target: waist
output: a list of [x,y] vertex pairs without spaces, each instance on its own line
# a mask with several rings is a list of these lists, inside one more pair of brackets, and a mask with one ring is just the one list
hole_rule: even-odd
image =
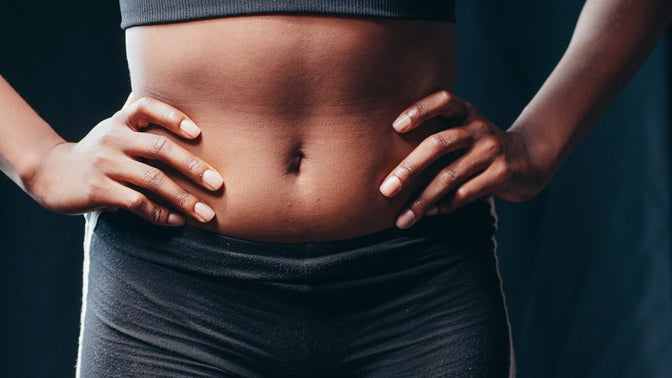
[[[355,237],[391,227],[400,210],[422,184],[422,178],[391,200],[386,198],[377,191],[381,181],[422,139],[446,125],[440,120],[433,120],[416,131],[402,135],[395,132],[390,124],[407,106],[438,89],[451,89],[455,76],[452,24],[443,22],[384,20],[306,16],[273,16],[226,17],[213,20],[129,28],[126,33],[129,65],[133,90],[137,96],[150,95],[171,104],[188,114],[202,129],[202,137],[195,143],[179,142],[218,169],[224,178],[224,190],[210,194],[173,173],[174,179],[211,206],[216,212],[216,218],[208,224],[191,224],[229,236],[258,241],[293,242],[334,240]],[[166,133],[157,128],[149,132]]]
[[[448,214],[423,218],[412,229],[391,228],[353,238],[331,241],[300,243],[271,243],[239,239],[188,226],[177,228],[156,226],[128,212],[102,213],[95,227],[95,239],[108,245],[116,251],[139,259],[185,272],[223,278],[297,284],[327,282],[344,278],[370,280],[376,277],[384,280],[388,273],[404,271],[409,274],[420,275],[428,270],[443,269],[459,261],[477,258],[492,254],[494,246],[492,237],[495,227],[495,221],[489,199],[483,198]],[[97,254],[105,249],[96,248]]]
[[427,123],[423,129],[403,135],[396,133],[391,126],[393,114],[365,119],[359,116],[346,116],[289,121],[260,115],[237,114],[217,115],[214,119],[205,112],[196,111],[189,114],[202,128],[202,135],[196,143],[185,142],[158,128],[147,131],[172,138],[215,167],[224,177],[224,189],[213,193],[203,189],[167,167],[161,167],[172,178],[215,210],[216,217],[207,224],[190,221],[192,225],[241,239],[280,242],[301,242],[346,239],[392,227],[399,212],[426,182],[429,177],[420,177],[393,198],[385,198],[378,189],[386,175],[430,133],[447,126],[439,119]]

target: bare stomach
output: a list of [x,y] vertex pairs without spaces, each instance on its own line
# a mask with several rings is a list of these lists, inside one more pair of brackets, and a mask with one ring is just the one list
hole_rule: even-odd
[[[401,21],[327,17],[275,15],[225,18],[176,24],[137,27],[127,30],[127,51],[133,91],[136,96],[149,95],[175,106],[190,116],[202,130],[202,136],[193,143],[173,138],[216,168],[224,178],[224,189],[215,193],[206,191],[173,172],[169,172],[173,178],[212,207],[217,214],[209,224],[189,223],[229,236],[251,240],[281,242],[298,242],[345,239],[393,227],[397,215],[422,185],[420,180],[391,200],[381,195],[378,188],[384,177],[426,136],[446,126],[437,119],[418,130],[404,135],[396,133],[391,125],[403,109],[437,89],[452,89],[456,72],[452,24],[440,22]],[[158,128],[150,131],[167,135]]]

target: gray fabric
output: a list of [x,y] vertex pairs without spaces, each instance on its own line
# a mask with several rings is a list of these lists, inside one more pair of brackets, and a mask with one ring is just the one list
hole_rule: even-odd
[[236,0],[232,1],[210,0],[119,0],[122,18],[121,28],[125,29],[132,26],[150,24],[249,14],[278,13],[308,13],[411,19],[445,20],[454,21],[455,17],[454,9],[455,5],[455,0],[348,0],[344,1],[332,0]]
[[81,372],[82,377],[135,376],[349,377],[508,377],[510,349],[509,333],[493,249],[494,220],[488,201],[479,201],[453,214],[426,218],[409,230],[391,229],[351,239],[331,242],[277,244],[235,239],[188,226],[179,229],[154,226],[126,212],[101,214],[90,242],[90,265],[82,339]]

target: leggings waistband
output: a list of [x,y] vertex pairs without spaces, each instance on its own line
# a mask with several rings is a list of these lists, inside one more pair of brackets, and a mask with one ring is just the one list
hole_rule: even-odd
[[374,276],[404,268],[430,265],[441,256],[442,261],[467,257],[482,250],[493,251],[492,236],[495,226],[490,203],[484,198],[448,214],[425,217],[409,229],[392,228],[366,235],[344,240],[298,243],[273,243],[252,241],[233,238],[187,225],[177,228],[156,226],[126,211],[104,212],[100,217],[94,231],[94,237],[121,252],[137,258],[193,273],[222,277],[289,282],[309,280],[313,282],[340,279],[345,275],[367,277]]

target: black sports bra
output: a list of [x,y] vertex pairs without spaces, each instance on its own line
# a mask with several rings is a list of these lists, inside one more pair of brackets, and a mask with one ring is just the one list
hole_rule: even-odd
[[134,26],[161,23],[167,23],[200,19],[251,14],[286,13],[341,15],[388,18],[455,21],[455,0],[119,0],[122,18],[121,25],[122,30]]

